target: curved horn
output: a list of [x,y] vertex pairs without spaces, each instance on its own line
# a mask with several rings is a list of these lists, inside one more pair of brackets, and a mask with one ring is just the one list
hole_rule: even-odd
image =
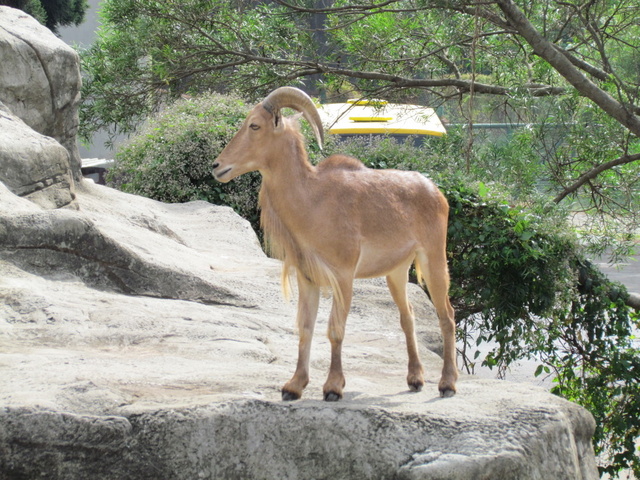
[[291,108],[301,112],[312,127],[315,137],[322,150],[324,137],[322,122],[319,114],[312,99],[300,89],[293,87],[280,87],[269,94],[262,102],[263,107],[273,115],[277,116],[281,108]]

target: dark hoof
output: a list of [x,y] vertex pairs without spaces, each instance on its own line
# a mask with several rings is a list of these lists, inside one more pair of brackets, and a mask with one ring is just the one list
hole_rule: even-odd
[[443,398],[448,398],[453,397],[456,393],[456,391],[451,389],[440,390],[440,396]]
[[285,401],[292,401],[300,399],[300,395],[289,391],[284,390],[283,389],[281,393],[282,395],[282,400]]
[[414,382],[416,383],[409,383],[408,385],[411,392],[419,392],[422,390],[424,383]]
[[334,392],[327,392],[324,396],[324,400],[330,402],[334,402],[339,401],[342,397],[343,396],[339,394]]

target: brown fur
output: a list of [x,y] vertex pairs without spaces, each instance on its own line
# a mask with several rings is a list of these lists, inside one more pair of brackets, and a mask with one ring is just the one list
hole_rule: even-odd
[[442,394],[447,396],[455,392],[455,383],[458,375],[455,363],[455,326],[448,296],[449,281],[445,251],[448,208],[446,200],[433,183],[418,173],[367,169],[358,159],[339,155],[329,157],[315,167],[309,163],[297,122],[278,118],[276,123],[272,114],[258,104],[248,116],[241,129],[218,158],[213,168],[217,179],[227,181],[249,171],[258,170],[264,178],[260,192],[261,220],[267,242],[272,254],[283,261],[283,287],[287,290],[289,273],[297,276],[299,294],[298,321],[300,336],[298,366],[293,377],[283,388],[283,399],[299,398],[308,381],[310,344],[315,323],[320,288],[329,288],[334,295],[328,334],[332,344],[331,367],[324,389],[326,400],[340,399],[345,382],[341,362],[341,349],[346,319],[351,303],[353,278],[386,276],[391,293],[399,309],[409,356],[408,385],[418,391],[424,383],[422,366],[418,357],[413,314],[406,291],[408,269],[414,262],[429,291],[439,316],[445,344],[443,375],[439,387]]

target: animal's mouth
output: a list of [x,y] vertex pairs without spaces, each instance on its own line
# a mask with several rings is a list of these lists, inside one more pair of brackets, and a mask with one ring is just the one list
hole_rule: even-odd
[[220,172],[214,172],[214,177],[215,175],[216,180],[219,180],[231,171],[232,167],[229,167]]

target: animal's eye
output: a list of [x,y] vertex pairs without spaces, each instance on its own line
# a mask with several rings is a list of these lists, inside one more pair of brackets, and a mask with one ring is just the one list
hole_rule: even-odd
[[249,128],[250,128],[255,131],[260,129],[260,126],[252,123],[253,124],[250,124]]

